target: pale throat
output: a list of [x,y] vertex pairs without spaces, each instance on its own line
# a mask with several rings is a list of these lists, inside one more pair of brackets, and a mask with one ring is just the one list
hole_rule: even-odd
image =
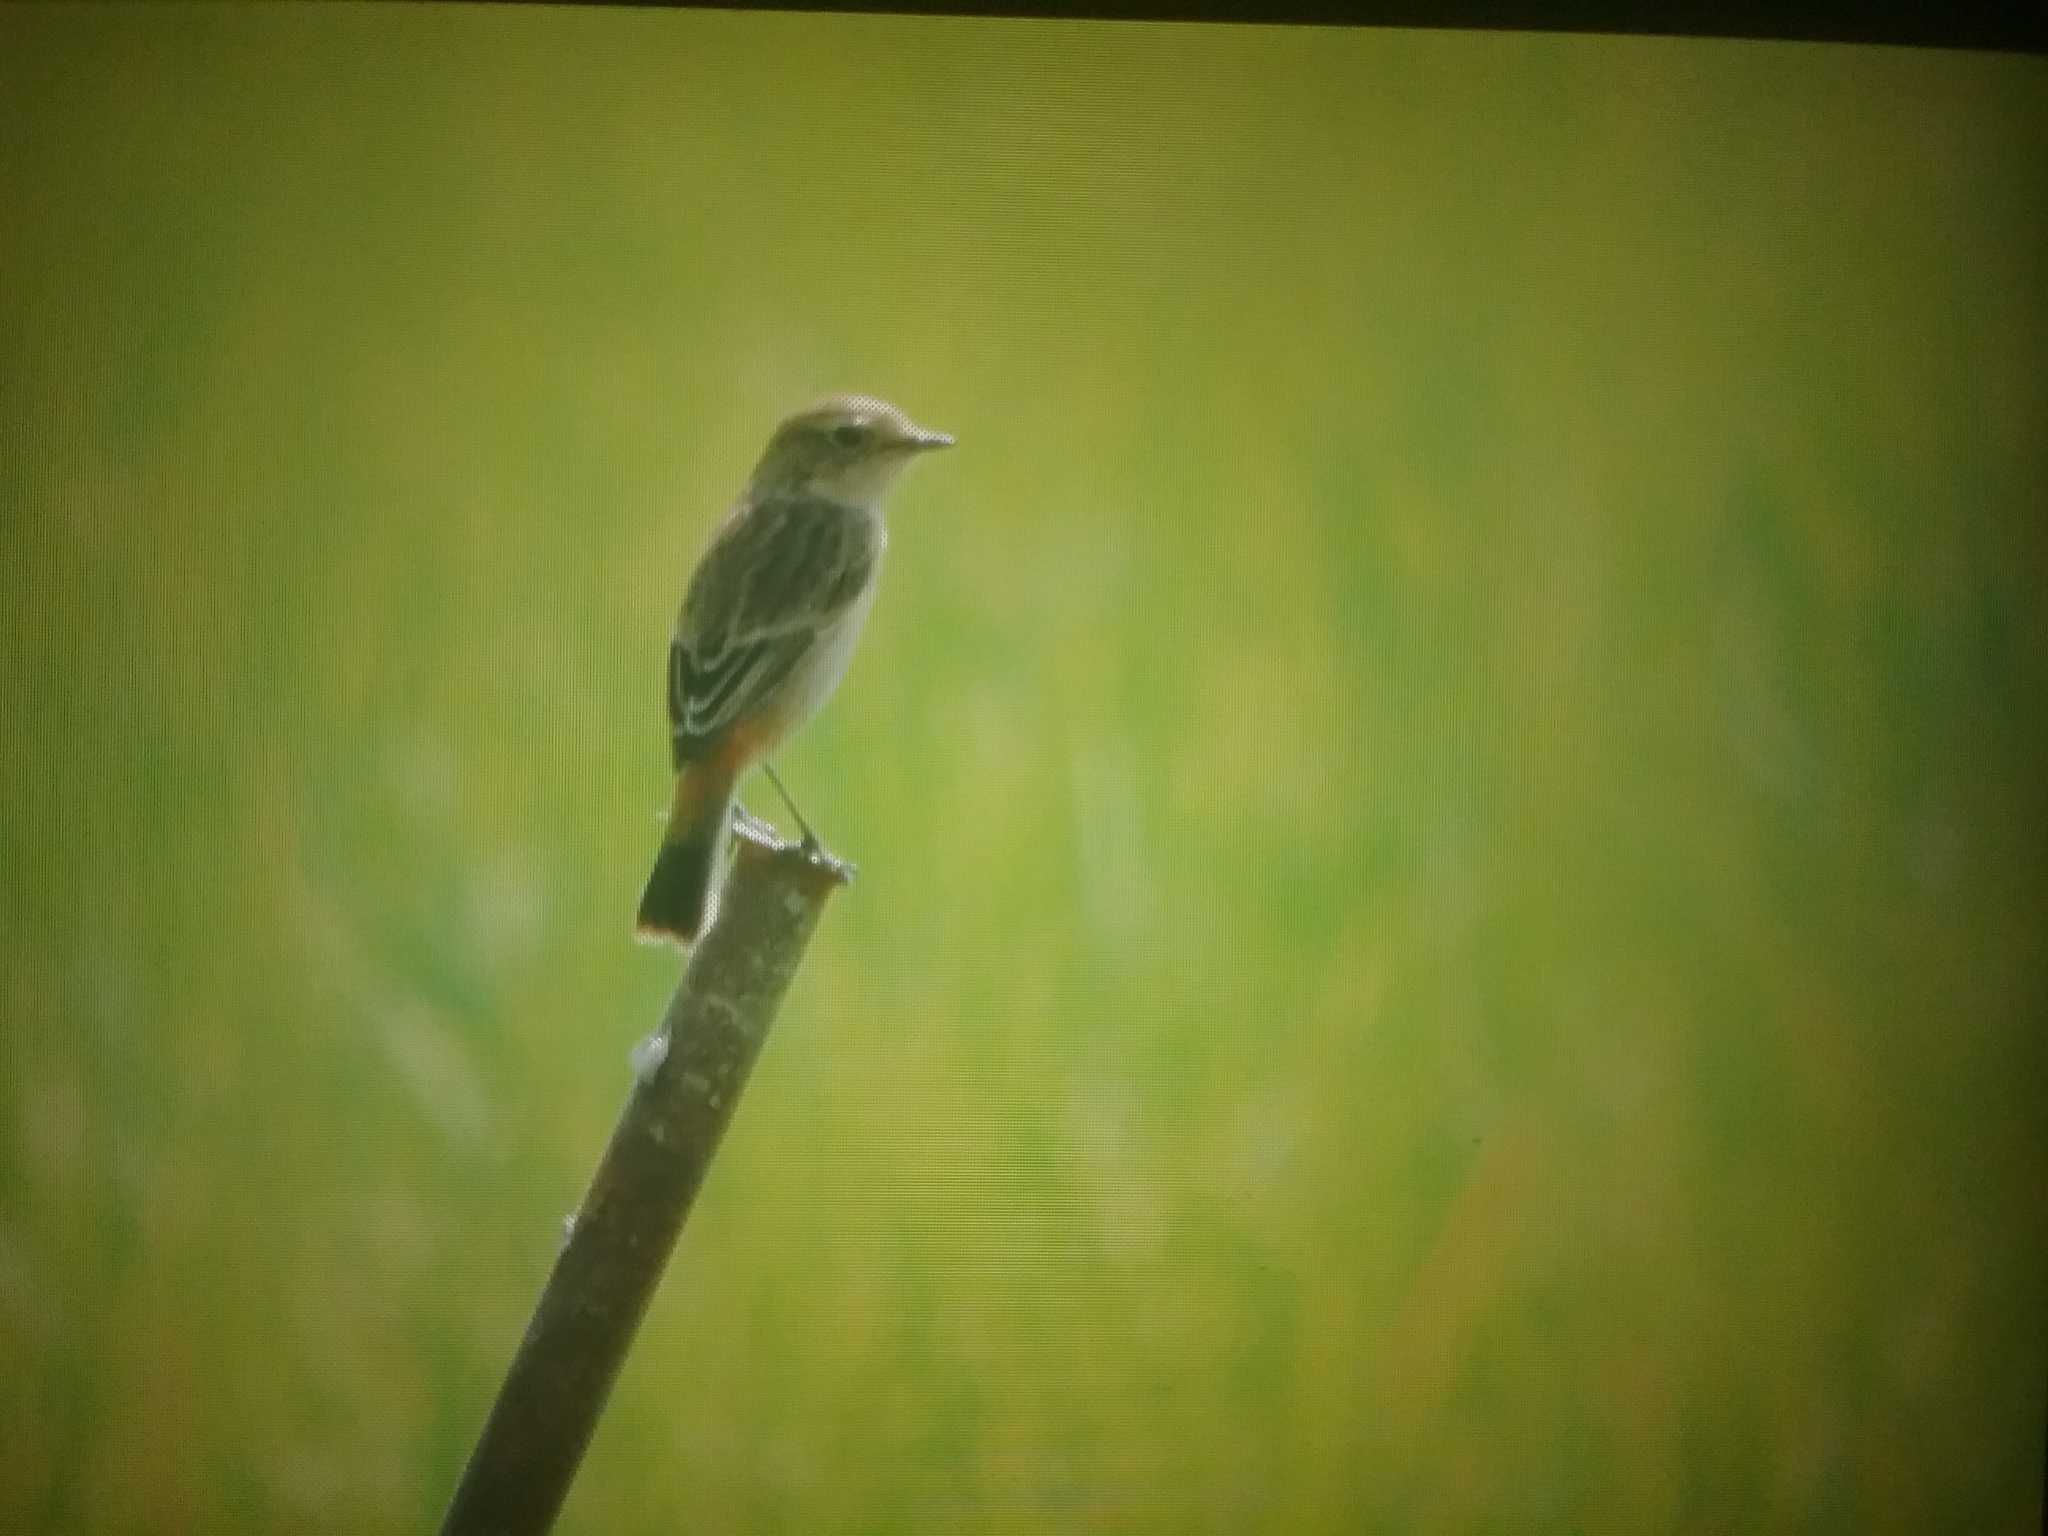
[[805,490],[811,494],[842,504],[875,510],[906,465],[909,455],[889,453],[875,456],[854,464],[835,466],[814,474],[806,484]]

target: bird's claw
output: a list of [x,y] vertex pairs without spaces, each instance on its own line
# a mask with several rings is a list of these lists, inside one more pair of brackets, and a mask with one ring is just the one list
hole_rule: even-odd
[[828,873],[840,884],[851,884],[858,874],[857,866],[850,861],[835,856],[813,837],[807,841],[799,844],[799,851],[812,866]]
[[732,809],[732,820],[735,828],[743,832],[781,842],[779,830],[771,823],[753,813],[735,800]]

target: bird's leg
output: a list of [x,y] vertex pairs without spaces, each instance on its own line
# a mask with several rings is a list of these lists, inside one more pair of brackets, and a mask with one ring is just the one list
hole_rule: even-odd
[[821,851],[820,841],[805,820],[771,765],[763,759],[761,765],[779,795],[791,813],[801,833],[801,849],[808,856],[814,856]]

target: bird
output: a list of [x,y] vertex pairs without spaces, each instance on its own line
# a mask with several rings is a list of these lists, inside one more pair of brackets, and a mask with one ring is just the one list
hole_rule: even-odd
[[952,435],[920,427],[899,408],[865,394],[827,396],[779,423],[740,495],[715,530],[686,588],[668,651],[665,692],[675,781],[664,836],[637,909],[636,934],[642,941],[690,946],[705,925],[718,859],[741,779],[756,763],[763,767],[797,823],[805,852],[816,853],[820,843],[768,763],[769,754],[816,713],[842,679],[875,595],[887,535],[881,504],[902,471],[916,456],[955,444]]

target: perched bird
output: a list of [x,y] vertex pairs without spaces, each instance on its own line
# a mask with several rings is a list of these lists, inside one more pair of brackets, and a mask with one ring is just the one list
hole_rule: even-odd
[[[893,405],[865,396],[834,396],[787,418],[775,431],[742,494],[718,527],[689,584],[669,650],[666,693],[676,782],[664,839],[639,904],[637,930],[643,940],[689,944],[699,935],[739,779],[818,709],[840,681],[873,598],[886,538],[880,503],[913,456],[954,443],[952,436],[920,428]],[[769,767],[769,776],[795,816],[807,848],[818,843]]]

